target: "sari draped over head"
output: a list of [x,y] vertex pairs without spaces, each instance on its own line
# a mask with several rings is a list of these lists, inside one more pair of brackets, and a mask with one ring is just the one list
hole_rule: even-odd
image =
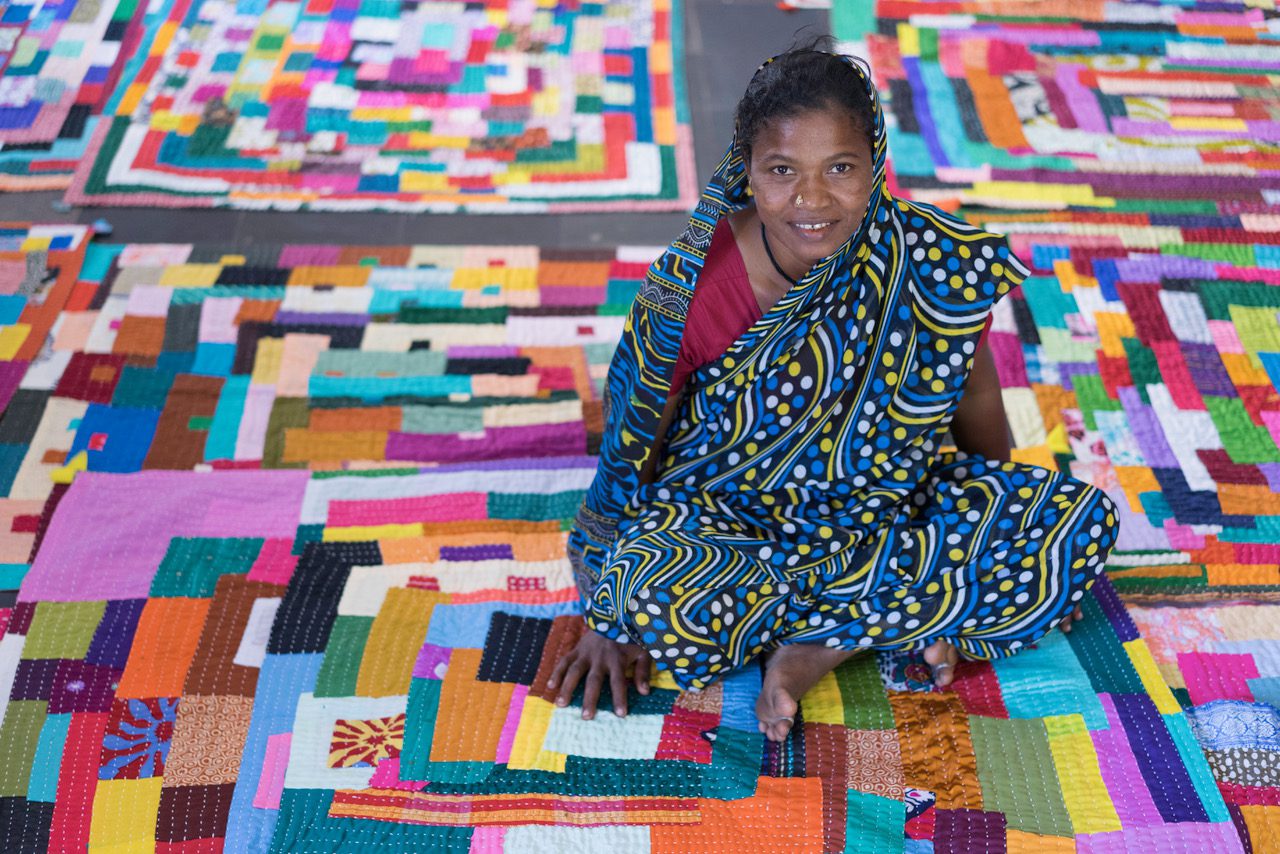
[[965,386],[984,324],[996,301],[1029,275],[1003,238],[926,205],[894,198],[885,186],[886,140],[883,116],[869,72],[854,59],[842,57],[871,99],[874,186],[859,228],[835,253],[819,261],[717,359],[695,371],[666,438],[654,483],[640,483],[669,392],[688,311],[718,221],[751,203],[743,152],[736,137],[705,189],[684,231],[652,265],[629,313],[605,386],[605,430],[597,472],[569,534],[569,552],[590,627],[611,638],[643,644],[683,687],[701,687],[719,673],[782,643],[820,643],[835,647],[918,648],[938,638],[950,639],[969,655],[986,658],[1010,654],[1041,636],[1070,611],[1101,568],[1114,536],[1115,510],[1101,492],[1048,470],[943,451],[943,442]]

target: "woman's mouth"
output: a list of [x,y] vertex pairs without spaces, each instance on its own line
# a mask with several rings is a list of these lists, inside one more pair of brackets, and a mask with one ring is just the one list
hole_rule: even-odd
[[822,236],[826,234],[835,223],[834,221],[819,221],[815,222],[792,222],[793,227],[807,236]]

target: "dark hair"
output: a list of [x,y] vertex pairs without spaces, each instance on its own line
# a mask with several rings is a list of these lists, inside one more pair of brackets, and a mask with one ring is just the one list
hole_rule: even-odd
[[812,110],[842,109],[851,117],[857,127],[867,135],[869,145],[874,148],[873,132],[874,122],[872,106],[869,95],[853,69],[837,55],[826,50],[833,41],[828,35],[788,50],[760,69],[751,80],[735,111],[735,125],[739,144],[748,160],[753,142],[761,130],[772,121]]

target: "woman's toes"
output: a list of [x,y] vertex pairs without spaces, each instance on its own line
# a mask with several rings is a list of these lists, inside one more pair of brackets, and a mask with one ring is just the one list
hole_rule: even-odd
[[944,640],[937,640],[924,651],[925,662],[930,665],[934,682],[937,687],[942,688],[947,686],[953,681],[955,667],[959,659],[958,652],[952,644]]

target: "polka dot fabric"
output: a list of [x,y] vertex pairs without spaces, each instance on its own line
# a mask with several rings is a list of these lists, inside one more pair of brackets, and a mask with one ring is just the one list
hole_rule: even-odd
[[976,657],[1004,656],[1037,639],[1062,618],[1100,570],[1115,535],[1115,508],[1098,490],[1034,467],[965,459],[941,451],[991,307],[1027,274],[1004,240],[928,206],[897,200],[885,188],[885,129],[873,86],[860,65],[847,61],[874,103],[874,189],[860,228],[835,254],[821,261],[719,357],[697,371],[669,436],[656,483],[641,486],[636,476],[657,424],[634,413],[649,399],[665,399],[686,303],[662,299],[662,290],[695,289],[700,265],[688,266],[689,248],[707,245],[708,225],[748,203],[744,162],[735,141],[710,182],[686,232],[650,270],[650,285],[634,306],[607,382],[612,400],[630,400],[631,407],[612,407],[600,468],[571,538],[591,626],[609,637],[639,640],[687,687],[704,687],[711,678],[782,642],[819,642],[838,647],[917,647],[946,636]]

